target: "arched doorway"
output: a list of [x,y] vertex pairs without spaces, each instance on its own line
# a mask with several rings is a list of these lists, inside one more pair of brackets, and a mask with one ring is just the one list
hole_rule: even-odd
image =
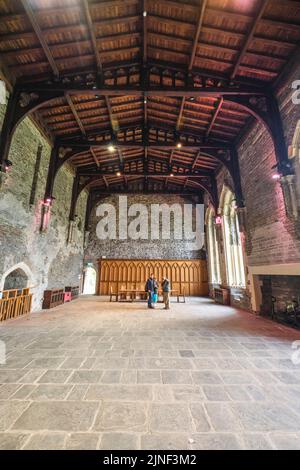
[[18,268],[7,275],[5,279],[4,286],[3,290],[16,289],[21,289],[27,287],[28,279],[27,275],[26,274],[22,269]]
[[95,268],[88,266],[85,270],[84,279],[84,283],[83,294],[88,294],[92,295],[96,293],[96,284],[97,274]]
[[33,286],[33,277],[31,271],[27,265],[23,262],[15,265],[9,269],[3,274],[0,285],[0,291],[4,290],[15,289],[22,289],[26,287],[30,287]]

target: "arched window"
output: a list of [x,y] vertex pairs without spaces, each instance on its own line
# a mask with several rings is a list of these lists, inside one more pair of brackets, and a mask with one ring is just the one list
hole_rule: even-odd
[[220,270],[219,253],[219,248],[216,234],[215,219],[215,215],[214,211],[212,207],[208,208],[207,227],[208,233],[207,231],[208,253],[210,273],[210,279],[211,283],[216,284],[220,284],[221,282]]
[[229,286],[236,287],[245,287],[245,276],[244,263],[241,239],[239,228],[239,224],[234,194],[228,189],[226,189],[223,195],[223,204],[222,208],[223,220],[223,232],[227,277],[227,282]]

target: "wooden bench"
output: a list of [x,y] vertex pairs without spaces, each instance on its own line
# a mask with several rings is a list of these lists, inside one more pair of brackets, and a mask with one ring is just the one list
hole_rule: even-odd
[[[181,298],[182,300],[181,304],[182,303],[185,303],[186,302],[185,297],[185,289],[183,288],[182,292],[178,292],[177,295],[177,303],[180,303],[180,300]],[[171,293],[174,292],[176,291],[171,291]]]
[[[114,293],[111,286],[110,293],[110,301],[112,301],[114,297],[116,301],[128,301],[132,302],[138,299],[145,301],[146,299],[147,301],[148,293],[143,290],[137,289],[121,289]],[[171,290],[169,295],[177,298],[177,303],[185,303],[185,293],[184,288],[182,292],[180,292],[177,290]],[[160,288],[158,295],[160,297],[162,298],[163,292]],[[162,302],[162,299],[157,301]]]
[[55,307],[64,303],[64,289],[48,289],[44,291],[44,294],[42,308],[45,309],[50,309]]
[[230,291],[228,288],[224,288],[220,287],[221,288],[214,288],[214,299],[216,303],[219,303],[225,305],[230,305]]
[[116,302],[118,301],[119,297],[119,296],[118,292],[113,292],[113,290],[111,286],[110,289],[110,302],[112,302],[114,296]]
[[73,300],[77,298],[78,298],[79,294],[79,286],[66,286],[65,288],[65,292],[70,292],[71,294],[71,300]]

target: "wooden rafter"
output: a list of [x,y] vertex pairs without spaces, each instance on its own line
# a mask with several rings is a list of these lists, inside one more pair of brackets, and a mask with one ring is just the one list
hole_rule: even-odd
[[143,55],[142,53],[143,59],[143,64],[145,65],[147,62],[147,42],[148,44],[147,37],[148,34],[147,29],[147,13],[148,15],[147,8],[147,0],[142,0],[142,5],[143,25],[143,42],[142,40],[143,46]]
[[[268,87],[287,65],[299,39],[300,10],[297,1],[283,0],[270,0],[267,11],[263,9],[267,2],[255,0],[255,9],[249,1],[241,11],[221,0],[192,0],[148,0],[84,0],[73,5],[56,4],[52,6],[29,0],[21,0],[24,9],[18,8],[18,2],[10,2],[9,14],[0,15],[0,21],[5,24],[0,37],[0,48],[2,53],[3,73],[19,83],[18,93],[39,94],[38,106],[32,101],[26,112],[47,121],[46,129],[50,129],[58,141],[83,142],[78,154],[74,143],[74,157],[71,161],[75,167],[96,169],[108,165],[121,169],[123,179],[133,159],[139,157],[139,161],[130,167],[138,174],[148,157],[148,170],[172,172],[208,169],[214,169],[219,165],[202,155],[196,164],[194,157],[203,143],[215,143],[223,147],[234,143],[236,137],[246,124],[249,96],[262,96],[269,100]],[[179,129],[184,117],[184,129],[191,135],[186,139]],[[177,138],[183,139],[182,149],[175,148]],[[108,150],[109,143],[117,148],[113,155]],[[246,104],[244,112],[239,109],[238,102]],[[1,159],[8,147],[2,146]],[[117,127],[115,118],[120,119],[121,128]],[[117,176],[108,180],[121,181]],[[164,166],[155,165],[154,159]],[[288,12],[290,6],[294,15]]]
[[215,123],[221,109],[224,101],[223,97],[221,97],[214,112],[208,128],[206,134],[206,138],[208,138]]
[[[109,116],[110,124],[113,136],[114,134],[115,136],[118,127],[116,119],[114,117],[111,105],[110,100],[108,96],[105,96],[105,99],[108,112]],[[118,154],[119,159],[121,166],[123,163],[123,158],[121,150],[119,146],[118,145],[116,149]]]
[[200,0],[201,4],[200,5],[200,10],[196,31],[194,38],[191,56],[190,59],[188,70],[191,71],[193,67],[194,61],[196,54],[198,44],[201,31],[202,27],[205,10],[206,6],[207,6],[208,0]]
[[[195,35],[193,41],[191,54],[188,67],[188,71],[191,72],[193,68],[195,58],[202,26],[203,22],[204,14],[207,3],[208,0],[200,0],[200,11],[197,24]],[[176,129],[179,129],[181,125],[182,121],[185,103],[185,97],[183,96],[182,98],[176,125]]]
[[71,97],[70,94],[66,94],[66,98],[69,106],[81,132],[85,137],[86,133],[86,132],[79,116],[73,102]]
[[99,161],[98,160],[97,156],[92,146],[90,149],[90,151],[91,153],[94,161],[97,167],[101,166],[100,165]]
[[260,3],[258,11],[253,21],[250,29],[247,34],[246,39],[237,59],[233,69],[230,76],[230,79],[233,80],[237,74],[239,68],[246,52],[255,34],[255,32],[256,28],[264,13],[269,2],[269,0],[260,0]]
[[[141,0],[142,5],[143,25],[143,31],[142,35],[143,35],[142,39],[143,51],[142,55],[143,66],[145,69],[147,62],[147,57],[148,35],[148,30],[147,17],[148,13],[147,8],[147,0]],[[143,110],[144,127],[147,127],[148,117],[147,100],[147,96],[144,92],[143,97]],[[144,151],[144,160],[146,163],[147,159],[147,149],[145,146]]]
[[109,186],[109,184],[106,177],[103,175],[103,177],[102,177],[106,187],[108,188]]
[[89,4],[89,0],[82,0],[84,11],[89,32],[90,36],[90,38],[95,56],[98,72],[102,72],[102,63],[98,48],[97,41],[94,29],[94,27],[90,11]]
[[[168,178],[170,177],[169,173],[161,172],[127,172],[122,173],[122,176],[140,177],[155,178],[155,177],[160,178]],[[201,172],[178,173],[174,173],[174,178],[191,178],[191,177],[199,179],[204,179],[208,177],[213,175],[212,171],[205,170],[201,170]],[[80,176],[89,177],[106,176],[104,177],[114,176],[117,174],[112,171],[98,170],[97,172],[93,172],[83,171],[79,173]]]
[[193,171],[195,167],[197,163],[197,162],[201,155],[201,150],[199,150],[196,155],[192,164],[191,168]]
[[43,33],[38,22],[34,12],[30,5],[28,0],[21,0],[21,2],[29,20],[42,48],[45,55],[50,65],[55,76],[59,76],[59,71],[54,59],[51,51],[47,43],[44,38]]

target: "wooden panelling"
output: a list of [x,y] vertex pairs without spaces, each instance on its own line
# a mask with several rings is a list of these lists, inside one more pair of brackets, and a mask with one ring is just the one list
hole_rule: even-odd
[[186,296],[199,296],[208,295],[207,267],[205,260],[124,260],[107,259],[103,260],[99,260],[99,273],[98,294],[103,295],[109,295],[111,291],[116,292],[123,289],[144,289],[145,283],[152,272],[160,285],[164,276],[168,277],[171,282],[172,289],[180,292],[184,292]]

